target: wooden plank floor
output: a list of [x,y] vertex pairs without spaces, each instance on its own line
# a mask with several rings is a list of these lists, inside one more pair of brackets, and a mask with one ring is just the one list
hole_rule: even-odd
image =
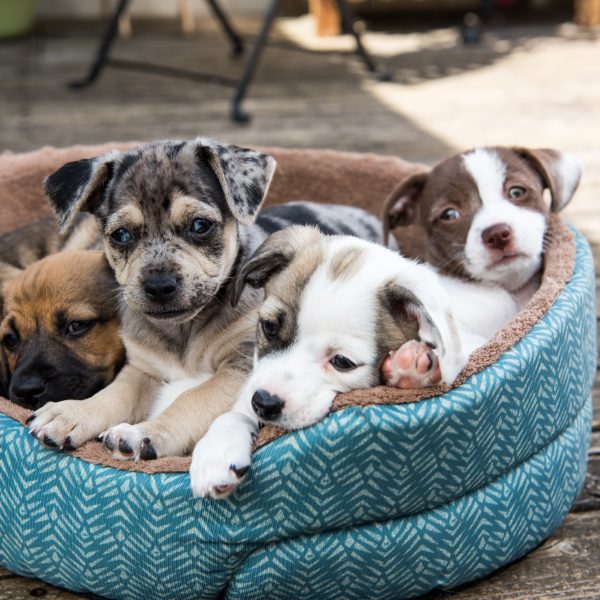
[[[594,246],[596,264],[600,266],[600,213],[597,207],[600,194],[600,38],[557,21],[541,25],[517,24],[491,27],[480,47],[462,48],[455,29],[432,27],[432,23],[368,35],[366,41],[381,61],[396,70],[397,83],[376,83],[365,76],[361,65],[352,57],[301,52],[291,47],[294,39],[307,46],[335,49],[348,47],[346,40],[325,41],[309,38],[306,21],[280,21],[275,46],[267,52],[247,106],[256,118],[245,128],[228,121],[230,91],[219,86],[109,69],[95,87],[76,94],[65,89],[65,82],[84,73],[97,43],[98,28],[87,25],[51,26],[34,38],[0,43],[0,150],[27,151],[45,144],[60,145],[118,140],[209,135],[239,143],[379,152],[432,163],[455,150],[482,144],[519,144],[573,149],[582,158],[586,172],[582,186],[565,216],[582,229]],[[447,598],[524,600],[600,598],[600,422],[596,420],[586,488],[563,526],[543,545],[523,559],[488,578],[457,591],[429,594],[428,600]],[[239,64],[229,58],[227,45],[210,24],[204,24],[197,36],[183,40],[175,29],[134,24],[134,38],[118,43],[114,55],[137,60],[154,60],[182,68],[214,71],[232,78],[239,70]],[[0,600],[39,597],[64,600],[82,597],[0,570]],[[600,415],[600,382],[598,377],[594,389],[595,416]],[[249,35],[256,30],[256,22],[243,22],[242,30]]]

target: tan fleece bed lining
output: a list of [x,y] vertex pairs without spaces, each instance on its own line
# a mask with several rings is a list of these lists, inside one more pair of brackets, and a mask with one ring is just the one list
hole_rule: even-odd
[[[424,168],[392,157],[317,150],[287,150],[270,148],[266,150],[275,156],[278,166],[267,200],[268,205],[288,200],[309,199],[324,202],[354,204],[378,215],[384,200],[401,179]],[[420,390],[400,390],[383,386],[341,394],[335,399],[332,411],[352,406],[366,406],[374,404],[399,404],[419,401],[441,394],[465,381],[470,376],[496,361],[502,353],[511,348],[543,317],[571,277],[575,259],[575,238],[557,215],[553,215],[549,227],[542,284],[526,308],[517,315],[487,344],[474,353],[453,386],[438,386]],[[40,184],[42,179],[65,162],[99,154],[113,148],[126,148],[132,144],[108,144],[103,146],[77,146],[65,149],[44,148],[31,153],[14,155],[6,153],[0,155],[0,234],[50,213]],[[131,471],[150,473],[188,471],[191,457],[173,457],[137,462],[113,460],[98,442],[90,442],[71,454],[89,462]],[[23,423],[32,412],[0,397],[0,412]],[[257,449],[273,441],[286,432],[269,425],[260,431],[256,444]],[[418,231],[407,231],[404,237],[409,243],[402,248],[406,254],[418,254],[421,239]]]

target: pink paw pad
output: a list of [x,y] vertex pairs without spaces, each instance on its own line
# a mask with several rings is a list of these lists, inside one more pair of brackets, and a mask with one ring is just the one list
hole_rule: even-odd
[[433,349],[425,343],[412,340],[402,345],[399,349],[390,352],[383,362],[381,369],[386,385],[406,389],[416,389],[438,384],[441,380],[441,374],[437,357]]

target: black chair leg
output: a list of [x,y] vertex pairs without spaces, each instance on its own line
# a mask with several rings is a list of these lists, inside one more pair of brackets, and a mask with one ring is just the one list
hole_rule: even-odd
[[281,0],[272,0],[264,19],[258,36],[247,59],[235,93],[232,102],[231,118],[238,123],[247,123],[250,119],[250,115],[243,110],[241,106],[253,77],[267,39],[280,5]]
[[118,25],[119,19],[129,3],[129,0],[119,0],[119,1],[110,19],[109,23],[97,52],[97,54],[88,73],[84,78],[73,81],[68,84],[70,88],[75,90],[85,88],[92,84],[100,75],[108,60],[108,56],[118,30]]
[[379,68],[378,66],[366,50],[362,43],[361,34],[356,30],[351,9],[345,0],[337,0],[337,1],[344,30],[352,34],[355,40],[357,53],[361,58],[370,72],[374,74],[379,81],[391,81],[392,75],[388,70]]
[[238,56],[243,53],[244,49],[243,41],[232,25],[227,15],[223,11],[217,0],[206,0],[212,11],[214,16],[220,23],[224,31],[230,40],[232,45],[233,55]]

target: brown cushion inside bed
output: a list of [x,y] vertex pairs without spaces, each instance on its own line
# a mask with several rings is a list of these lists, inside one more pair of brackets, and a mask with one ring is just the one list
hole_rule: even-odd
[[[391,157],[318,150],[288,150],[273,148],[267,150],[277,159],[278,165],[266,204],[299,199],[307,199],[324,202],[353,204],[378,214],[385,199],[399,180],[424,167]],[[41,185],[41,180],[66,162],[99,154],[113,148],[124,149],[132,144],[108,144],[101,146],[76,146],[64,149],[46,147],[31,153],[13,155],[5,153],[0,156],[0,234],[50,213]],[[542,285],[527,307],[521,312],[485,346],[475,352],[455,383],[459,384],[478,371],[497,360],[503,352],[515,345],[547,311],[570,278],[574,264],[575,250],[573,236],[557,216],[552,217]],[[365,406],[371,404],[395,404],[419,401],[447,391],[449,387],[440,386],[423,390],[400,390],[384,387],[356,391],[337,396],[332,411],[351,406]],[[90,442],[72,454],[88,461],[127,470],[147,472],[180,472],[189,470],[190,457],[173,457],[144,462],[122,462],[111,459],[98,442]],[[0,411],[23,423],[31,412],[0,398]],[[285,433],[274,427],[265,427],[259,434],[256,447],[261,447]],[[418,253],[419,237],[417,231],[405,236],[410,242],[406,249]]]

